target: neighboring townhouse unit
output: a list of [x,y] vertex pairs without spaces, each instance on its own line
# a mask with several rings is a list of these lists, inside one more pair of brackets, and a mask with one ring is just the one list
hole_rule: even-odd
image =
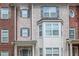
[[69,22],[69,39],[67,41],[67,46],[69,54],[69,55],[74,56],[79,56],[79,6],[75,4],[71,5],[70,5],[69,9],[70,13]]
[[14,7],[10,6],[10,4],[0,4],[0,54],[1,56],[5,56],[6,54],[6,56],[10,55],[11,56],[15,54],[13,53],[14,51],[14,46],[12,42],[14,41]]

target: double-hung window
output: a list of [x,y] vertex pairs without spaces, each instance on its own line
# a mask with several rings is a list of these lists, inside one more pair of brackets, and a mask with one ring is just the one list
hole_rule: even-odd
[[43,14],[42,12],[43,17],[50,18],[57,18],[58,16],[58,11],[57,13],[58,9],[57,7],[43,7]]
[[28,9],[21,9],[20,12],[21,17],[25,17],[24,18],[26,17],[27,19],[28,15]]
[[70,39],[74,39],[75,37],[75,28],[70,28],[69,31],[69,37]]
[[8,43],[9,39],[9,31],[5,29],[3,30],[1,30],[1,43]]
[[46,48],[46,56],[52,56],[52,48]]
[[8,19],[9,17],[9,8],[2,8],[0,9],[1,11],[1,19]]
[[27,28],[21,28],[21,36],[24,37],[28,37],[29,35],[29,29]]
[[43,56],[43,48],[39,48],[39,52],[40,56]]
[[59,56],[59,48],[53,48],[53,56]]
[[0,54],[0,56],[9,56],[9,52],[7,51],[1,51]]
[[42,36],[42,25],[39,25],[39,36]]
[[44,25],[46,26],[45,30],[46,36],[58,37],[59,35],[59,24],[57,23],[49,23]]

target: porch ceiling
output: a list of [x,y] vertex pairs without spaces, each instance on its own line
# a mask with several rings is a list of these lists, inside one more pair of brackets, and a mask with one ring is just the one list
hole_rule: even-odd
[[14,44],[18,46],[25,46],[23,45],[27,46],[28,45],[32,45],[36,44],[37,41],[35,40],[30,40],[26,41],[15,41]]
[[79,39],[74,39],[76,40],[73,39],[71,40],[67,40],[67,43],[78,44],[79,44]]

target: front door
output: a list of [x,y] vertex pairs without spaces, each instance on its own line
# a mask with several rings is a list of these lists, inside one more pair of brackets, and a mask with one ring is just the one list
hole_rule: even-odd
[[31,56],[31,49],[24,49],[26,48],[20,50],[20,56]]
[[74,56],[78,56],[78,46],[74,46],[73,48],[73,52]]

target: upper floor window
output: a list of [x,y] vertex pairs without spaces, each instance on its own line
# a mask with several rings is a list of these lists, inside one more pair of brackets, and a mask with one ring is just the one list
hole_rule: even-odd
[[7,51],[1,51],[0,54],[0,56],[9,56],[9,52]]
[[69,16],[72,17],[76,16],[75,15],[75,12],[72,10],[69,11]]
[[74,39],[75,37],[75,28],[70,28],[69,31],[69,37],[70,39]]
[[1,42],[4,43],[8,43],[9,39],[9,31],[4,29],[5,30],[1,30]]
[[39,25],[39,36],[42,36],[42,25]]
[[57,37],[59,36],[59,24],[55,23],[48,23],[50,24],[46,24],[46,28],[44,29],[46,29],[45,34],[46,32],[46,36],[50,36]]
[[59,8],[55,7],[43,7],[43,11],[42,16],[46,18],[57,18],[58,17],[58,13],[57,9]]
[[29,35],[29,29],[27,28],[21,28],[21,36],[24,37],[28,37]]
[[9,17],[9,8],[1,8],[1,19],[8,19]]
[[21,17],[26,17],[27,19],[28,15],[28,9],[21,9],[20,13]]

